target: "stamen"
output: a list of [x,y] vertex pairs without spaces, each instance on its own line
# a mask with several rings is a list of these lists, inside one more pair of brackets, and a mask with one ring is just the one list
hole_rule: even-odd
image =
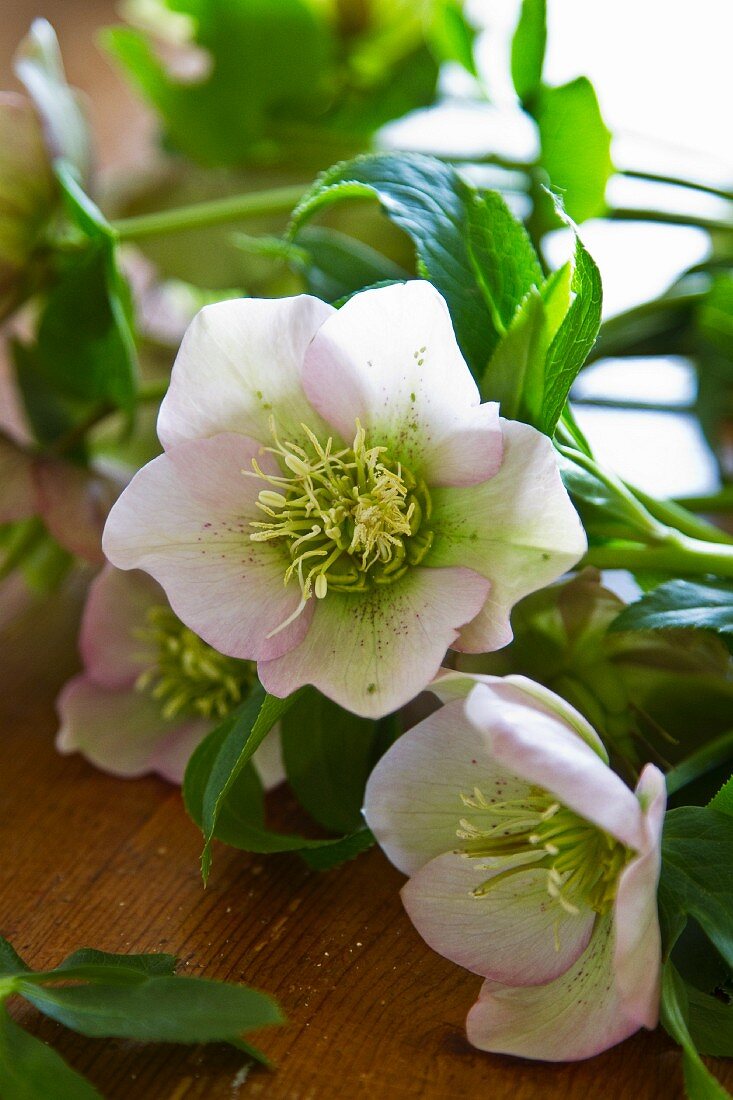
[[[323,443],[307,425],[301,425],[310,449],[290,441],[280,442],[273,419],[269,425],[275,446],[265,449],[277,457],[282,474],[266,474],[254,458],[251,471],[242,472],[260,479],[271,487],[260,490],[257,505],[268,519],[251,522],[250,539],[259,542],[281,542],[290,561],[284,571],[285,584],[297,577],[302,595],[296,618],[312,595],[323,600],[330,591],[349,592],[364,591],[368,585],[393,583],[428,553],[433,536],[423,523],[431,514],[431,503],[427,487],[399,462],[390,462],[385,446],[367,446],[365,431],[357,419],[353,447],[335,450],[331,436]],[[272,633],[277,633],[292,621],[292,616]]]

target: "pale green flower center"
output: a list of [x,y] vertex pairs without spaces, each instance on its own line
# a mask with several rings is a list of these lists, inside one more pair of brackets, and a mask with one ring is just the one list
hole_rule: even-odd
[[547,870],[547,892],[567,913],[576,913],[584,906],[600,914],[607,912],[615,899],[619,875],[633,853],[616,839],[556,801],[552,795],[540,788],[531,787],[525,797],[501,802],[488,802],[477,787],[471,796],[461,794],[464,805],[470,809],[489,812],[497,823],[488,829],[462,818],[457,832],[467,856],[485,861],[485,869],[498,872],[475,889],[475,896],[481,897],[507,878],[530,868]]
[[418,564],[429,550],[433,536],[428,526],[431,504],[427,486],[402,464],[391,460],[384,446],[367,446],[365,433],[358,421],[352,447],[335,450],[331,437],[323,443],[303,424],[307,445],[279,441],[273,423],[271,427],[275,445],[267,449],[278,458],[283,474],[267,475],[253,459],[254,474],[268,485],[259,492],[258,506],[268,519],[252,522],[251,540],[279,542],[287,552],[284,582],[296,579],[303,595],[299,612],[310,597],[324,598],[330,590],[342,592],[364,592],[371,584],[390,584],[402,577],[410,566]]
[[146,614],[147,625],[137,632],[141,642],[156,653],[154,661],[136,680],[136,689],[150,694],[160,704],[162,716],[166,719],[199,717],[209,719],[222,719],[247,695],[256,678],[255,664],[222,655],[205,642],[181,622],[170,608],[161,605],[150,608]]

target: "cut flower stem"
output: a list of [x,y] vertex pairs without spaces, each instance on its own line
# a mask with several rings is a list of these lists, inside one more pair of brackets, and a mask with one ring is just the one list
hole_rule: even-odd
[[304,184],[248,193],[117,220],[112,223],[120,241],[134,240],[192,229],[208,227],[250,217],[272,214],[289,213],[303,195],[308,186]]

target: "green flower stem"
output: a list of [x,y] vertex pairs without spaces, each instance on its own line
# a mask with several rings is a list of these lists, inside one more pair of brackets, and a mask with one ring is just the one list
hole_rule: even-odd
[[617,174],[629,178],[661,184],[677,186],[711,195],[721,199],[733,201],[733,190],[722,188],[696,180],[670,175],[656,173],[633,169],[617,169]]
[[151,403],[157,401],[162,400],[168,390],[170,383],[169,376],[161,379],[152,380],[139,386],[137,393],[137,399],[138,403]]
[[[703,302],[707,288],[679,292],[645,302],[636,307],[616,315],[603,323],[597,342],[586,360],[586,367],[597,360],[637,353],[638,343],[670,331],[674,333],[688,322],[688,314]],[[680,351],[679,345],[668,350]]]
[[702,747],[670,771],[666,777],[667,792],[670,796],[700,777],[706,774],[733,757],[733,731],[728,731]]
[[612,545],[591,547],[582,561],[582,565],[590,565],[600,569],[621,569],[633,572],[648,571],[668,573],[680,576],[714,574],[722,577],[733,578],[733,546],[726,546],[689,537],[677,532],[670,532],[667,538],[657,544],[619,543]]
[[307,185],[303,184],[238,195],[163,211],[126,218],[112,222],[120,241],[133,240],[233,222],[246,218],[274,214],[289,213],[307,190]]
[[675,503],[686,509],[697,512],[721,513],[733,511],[733,486],[727,486],[714,494],[678,498]]
[[733,544],[733,535],[694,515],[678,502],[658,499],[627,483],[627,487],[645,507],[650,514],[660,521],[688,536],[710,542],[725,544]]
[[606,215],[610,219],[615,220],[652,222],[662,224],[689,226],[706,230],[711,233],[718,232],[729,233],[733,232],[733,221],[706,217],[690,213],[682,213],[673,211],[628,207],[610,207]]

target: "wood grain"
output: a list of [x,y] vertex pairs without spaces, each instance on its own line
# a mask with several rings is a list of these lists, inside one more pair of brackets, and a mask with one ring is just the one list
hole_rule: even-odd
[[[211,883],[204,891],[198,875],[200,836],[185,814],[178,791],[158,780],[121,781],[99,774],[78,757],[62,758],[53,752],[54,692],[73,661],[71,609],[79,602],[75,592],[53,614],[31,615],[5,648],[0,690],[0,929],[36,967],[52,966],[75,947],[89,945],[112,951],[170,951],[180,955],[184,972],[249,982],[278,996],[289,1024],[261,1033],[258,1041],[279,1064],[276,1073],[255,1069],[242,1081],[242,1056],[225,1047],[193,1048],[85,1040],[42,1018],[18,1002],[12,1010],[34,1033],[53,1043],[75,1067],[89,1076],[108,1100],[181,1100],[262,1097],[272,1100],[340,1100],[344,1096],[442,1099],[454,1096],[490,1096],[495,1100],[605,1100],[609,1097],[643,1099],[682,1096],[679,1054],[663,1035],[643,1033],[590,1062],[558,1067],[475,1053],[463,1038],[463,1022],[481,981],[432,953],[415,933],[401,908],[398,891],[403,879],[376,850],[341,869],[324,874],[308,871],[295,856],[249,857],[217,846]],[[295,825],[286,795],[275,798],[275,817]],[[37,646],[40,636],[56,660]],[[733,1067],[723,1077],[733,1086]]]

